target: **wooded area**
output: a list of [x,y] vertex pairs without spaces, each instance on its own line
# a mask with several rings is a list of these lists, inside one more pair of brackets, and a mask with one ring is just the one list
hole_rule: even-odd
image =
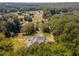
[[71,3],[0,3],[0,56],[79,56],[79,3],[75,2]]

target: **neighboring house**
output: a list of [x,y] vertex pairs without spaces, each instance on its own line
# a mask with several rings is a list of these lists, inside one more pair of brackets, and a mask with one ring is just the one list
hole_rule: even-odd
[[25,44],[26,43],[28,47],[32,45],[32,44],[39,43],[39,44],[42,43],[47,43],[48,42],[46,38],[42,33],[41,35],[37,36],[33,36],[33,37],[27,40],[26,40]]

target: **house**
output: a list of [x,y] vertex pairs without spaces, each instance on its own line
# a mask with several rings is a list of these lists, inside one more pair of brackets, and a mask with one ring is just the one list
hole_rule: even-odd
[[25,41],[27,42],[25,42],[28,47],[32,45],[32,44],[39,43],[39,44],[42,43],[47,43],[48,42],[46,38],[42,33],[41,35],[37,36],[33,36],[33,37],[27,40]]

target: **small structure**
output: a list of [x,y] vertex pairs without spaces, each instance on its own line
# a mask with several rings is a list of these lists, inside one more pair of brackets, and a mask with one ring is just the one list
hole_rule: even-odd
[[47,43],[48,42],[46,38],[42,33],[40,36],[34,36],[26,41],[25,43],[26,43],[28,47],[32,45],[32,44],[39,43],[39,44],[42,43]]

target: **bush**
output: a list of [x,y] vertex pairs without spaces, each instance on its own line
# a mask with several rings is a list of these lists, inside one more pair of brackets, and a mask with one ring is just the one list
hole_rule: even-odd
[[0,33],[0,41],[1,41],[6,39],[4,34]]
[[[33,56],[68,56],[72,55],[72,50],[68,49],[65,45],[61,44],[56,44],[52,43],[50,44],[46,44],[40,43],[42,44],[34,44],[28,48],[26,50],[28,51],[25,53],[28,57],[28,55]],[[22,52],[22,56],[23,54],[24,52]],[[25,49],[23,50],[24,51],[25,51]]]
[[0,42],[0,54],[1,56],[6,55],[11,55],[13,51],[13,45],[11,41],[12,40],[7,39]]

